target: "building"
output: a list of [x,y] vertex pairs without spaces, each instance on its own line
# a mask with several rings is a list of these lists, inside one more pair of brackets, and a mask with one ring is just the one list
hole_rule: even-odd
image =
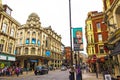
[[106,45],[109,50],[110,57],[112,61],[111,62],[112,68],[115,75],[116,76],[120,74],[120,0],[103,0],[104,12],[104,22],[108,27],[108,32],[109,30],[108,35],[108,40],[106,44]]
[[38,65],[42,65],[51,66],[59,68],[62,64],[62,53],[61,44],[62,46],[61,40],[61,36],[56,33],[52,30],[51,26],[45,28],[44,29],[41,25],[40,19],[38,15],[35,13],[31,13],[28,17],[27,22],[26,20],[26,24],[22,25],[23,26],[18,29],[17,37],[16,48],[17,61],[19,62],[18,65],[22,66],[24,68],[29,68],[30,70],[34,70],[34,67]]
[[96,63],[98,59],[99,64],[99,68],[101,68],[104,66],[100,64],[103,60],[104,59],[105,61],[105,58],[104,58],[108,53],[107,49],[106,51],[104,47],[105,44],[104,44],[106,41],[108,37],[108,34],[107,27],[104,23],[103,25],[103,19],[104,15],[103,17],[103,12],[91,11],[90,13],[89,11],[87,18],[85,22],[86,24],[85,32],[86,32],[87,47],[86,50],[87,48],[88,59],[88,63],[91,64],[92,72],[94,72],[96,67]]
[[65,60],[66,66],[70,66],[71,62],[71,47],[67,46],[69,47],[65,47],[65,56],[66,62]]
[[12,9],[7,5],[2,5],[2,4],[1,0],[0,1],[0,67],[2,68],[6,66],[9,66],[14,65],[15,61],[16,61],[15,50],[16,46],[15,44],[17,37],[17,31],[20,26],[21,26],[19,22],[14,19],[11,15]]

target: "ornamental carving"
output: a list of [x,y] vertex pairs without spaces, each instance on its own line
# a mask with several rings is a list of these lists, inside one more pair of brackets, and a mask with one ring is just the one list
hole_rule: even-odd
[[31,13],[28,18],[26,23],[27,27],[29,27],[40,28],[41,26],[41,24],[39,16],[35,13]]

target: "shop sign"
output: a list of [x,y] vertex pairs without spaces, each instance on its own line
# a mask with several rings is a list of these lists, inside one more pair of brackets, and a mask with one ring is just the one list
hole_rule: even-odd
[[8,60],[13,61],[17,60],[15,59],[17,58],[13,57],[8,56]]
[[0,60],[6,60],[6,56],[2,55],[0,55]]

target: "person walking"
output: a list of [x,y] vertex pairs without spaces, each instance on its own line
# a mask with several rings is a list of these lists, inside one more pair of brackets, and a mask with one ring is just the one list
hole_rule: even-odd
[[80,66],[77,66],[76,73],[76,80],[82,80],[82,72]]
[[18,78],[19,75],[19,68],[17,67],[15,68],[15,72]]
[[69,78],[69,80],[75,80],[74,74],[75,70],[73,66],[72,66],[69,72],[70,73]]

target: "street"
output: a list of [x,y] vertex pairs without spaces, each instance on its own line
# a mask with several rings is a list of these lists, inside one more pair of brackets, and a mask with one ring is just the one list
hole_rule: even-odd
[[[56,71],[49,71],[49,73],[44,75],[39,75],[35,76],[33,72],[29,72],[27,75],[25,71],[22,76],[21,74],[18,78],[16,75],[8,77],[0,77],[0,80],[69,80],[69,71],[68,70],[66,71],[54,70]],[[102,75],[100,74],[98,79],[96,78],[95,73],[83,73],[82,76],[83,76],[83,80],[103,80]]]

